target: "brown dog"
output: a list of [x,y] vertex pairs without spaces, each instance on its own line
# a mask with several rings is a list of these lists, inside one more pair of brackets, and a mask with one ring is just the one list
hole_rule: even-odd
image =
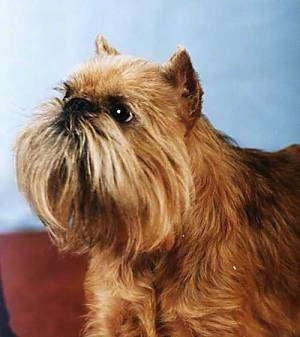
[[209,337],[238,336],[242,337],[277,336],[297,336],[296,324],[299,300],[299,248],[300,180],[299,147],[291,147],[276,153],[270,153],[237,147],[225,136],[215,130],[201,113],[202,89],[187,52],[180,48],[165,65],[161,66],[138,58],[121,55],[100,36],[96,41],[97,55],[78,69],[64,84],[64,98],[56,98],[42,106],[39,113],[18,139],[16,150],[18,183],[34,210],[45,224],[58,247],[90,253],[90,262],[85,285],[89,312],[85,335],[89,337],[117,336],[134,337],[146,336]]

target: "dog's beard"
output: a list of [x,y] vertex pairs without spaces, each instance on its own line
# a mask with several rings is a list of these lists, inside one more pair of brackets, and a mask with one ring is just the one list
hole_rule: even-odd
[[171,235],[175,234],[189,205],[192,193],[191,173],[183,144],[170,141],[170,132],[162,136],[152,128],[138,127],[127,132],[135,133],[126,137],[118,125],[108,116],[104,115],[99,119],[78,119],[72,129],[63,127],[59,116],[60,104],[58,100],[45,105],[45,113],[38,116],[19,138],[16,147],[16,162],[18,183],[32,207],[46,226],[55,242],[62,249],[75,249],[83,251],[97,245],[101,247],[113,248],[117,251],[131,255],[138,251],[147,251],[158,247]]

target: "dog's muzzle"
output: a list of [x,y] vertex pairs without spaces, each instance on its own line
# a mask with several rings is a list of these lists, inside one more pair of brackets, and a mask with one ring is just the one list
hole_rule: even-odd
[[84,98],[82,98],[76,97],[78,98],[73,98],[71,99],[64,105],[63,110],[63,114],[65,118],[68,118],[76,116],[81,117],[86,117],[90,116],[91,113],[95,112],[96,108],[94,104],[88,100]]

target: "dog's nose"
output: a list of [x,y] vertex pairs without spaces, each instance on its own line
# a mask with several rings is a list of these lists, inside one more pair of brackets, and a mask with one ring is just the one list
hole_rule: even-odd
[[92,112],[95,111],[95,107],[93,103],[86,99],[77,97],[78,98],[73,98],[68,101],[64,106],[63,110],[66,115],[74,114],[78,115],[83,116],[87,115]]

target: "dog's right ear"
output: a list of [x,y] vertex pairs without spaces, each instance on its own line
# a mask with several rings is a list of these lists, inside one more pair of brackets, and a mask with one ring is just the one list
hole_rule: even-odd
[[96,38],[95,44],[96,46],[96,53],[99,55],[105,54],[112,55],[118,55],[119,53],[116,49],[110,46],[106,40],[102,35],[98,35]]
[[188,123],[201,115],[202,101],[203,91],[199,81],[198,75],[194,69],[192,62],[188,53],[184,48],[178,46],[177,50],[166,63],[162,67],[164,73],[167,79],[173,86],[177,88],[179,94],[182,98],[186,109],[190,112],[186,119]]

